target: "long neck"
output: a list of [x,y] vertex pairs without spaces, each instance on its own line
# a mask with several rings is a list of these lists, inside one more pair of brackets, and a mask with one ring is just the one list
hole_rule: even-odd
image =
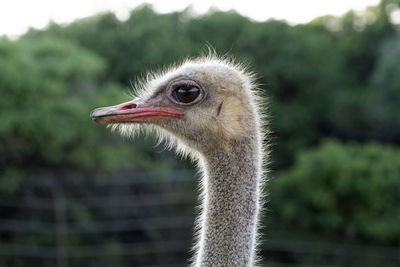
[[256,232],[259,209],[259,203],[261,167],[261,147],[259,138],[255,137],[231,142],[229,151],[223,152],[208,153],[204,156],[203,161],[205,172],[203,184],[204,188],[203,213],[201,217],[201,227],[195,266],[253,266],[255,258]]

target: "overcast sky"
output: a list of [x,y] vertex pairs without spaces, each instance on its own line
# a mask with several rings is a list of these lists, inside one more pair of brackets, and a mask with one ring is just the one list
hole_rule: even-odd
[[67,23],[79,18],[86,17],[103,11],[110,10],[114,12],[121,19],[127,18],[129,12],[137,6],[145,2],[153,4],[155,10],[162,13],[181,10],[192,4],[194,11],[199,14],[207,12],[208,9],[213,6],[223,10],[235,9],[240,13],[259,21],[263,21],[270,18],[283,19],[293,24],[298,23],[304,23],[309,21],[316,17],[323,15],[341,15],[352,9],[358,11],[362,11],[368,6],[377,5],[380,0],[229,0],[179,0],[175,1],[167,0],[150,0],[146,1],[132,0],[0,0],[0,35],[16,36],[25,32],[29,27],[38,28],[44,28],[50,20],[60,23]]

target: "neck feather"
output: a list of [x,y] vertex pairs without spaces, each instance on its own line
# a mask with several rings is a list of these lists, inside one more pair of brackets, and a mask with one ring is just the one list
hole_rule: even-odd
[[257,223],[259,211],[260,180],[261,174],[261,145],[259,136],[254,136],[232,141],[228,150],[204,153],[202,163],[205,171],[203,181],[203,213],[200,218],[201,227],[196,258],[195,266],[253,266],[255,254]]

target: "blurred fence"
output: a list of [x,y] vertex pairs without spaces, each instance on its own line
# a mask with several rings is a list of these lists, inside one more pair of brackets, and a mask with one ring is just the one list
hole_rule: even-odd
[[[0,196],[0,266],[56,266],[60,267],[83,266],[187,266],[191,248],[193,223],[196,214],[197,196],[197,180],[193,172],[181,171],[170,174],[157,174],[122,172],[106,177],[85,177],[81,175],[73,174],[56,177],[43,174],[30,177],[24,184],[19,196]],[[266,240],[261,246],[262,257],[266,259],[265,266],[400,266],[400,249],[319,242],[308,242],[296,240],[283,240],[275,238]]]

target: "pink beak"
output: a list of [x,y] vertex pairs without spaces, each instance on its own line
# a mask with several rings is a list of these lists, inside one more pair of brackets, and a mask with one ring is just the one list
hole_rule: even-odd
[[134,99],[134,100],[113,106],[98,108],[92,111],[91,114],[92,119],[97,123],[102,124],[118,123],[141,122],[149,122],[155,118],[178,118],[184,116],[183,110],[174,107],[170,107],[154,106],[145,102],[140,99]]

